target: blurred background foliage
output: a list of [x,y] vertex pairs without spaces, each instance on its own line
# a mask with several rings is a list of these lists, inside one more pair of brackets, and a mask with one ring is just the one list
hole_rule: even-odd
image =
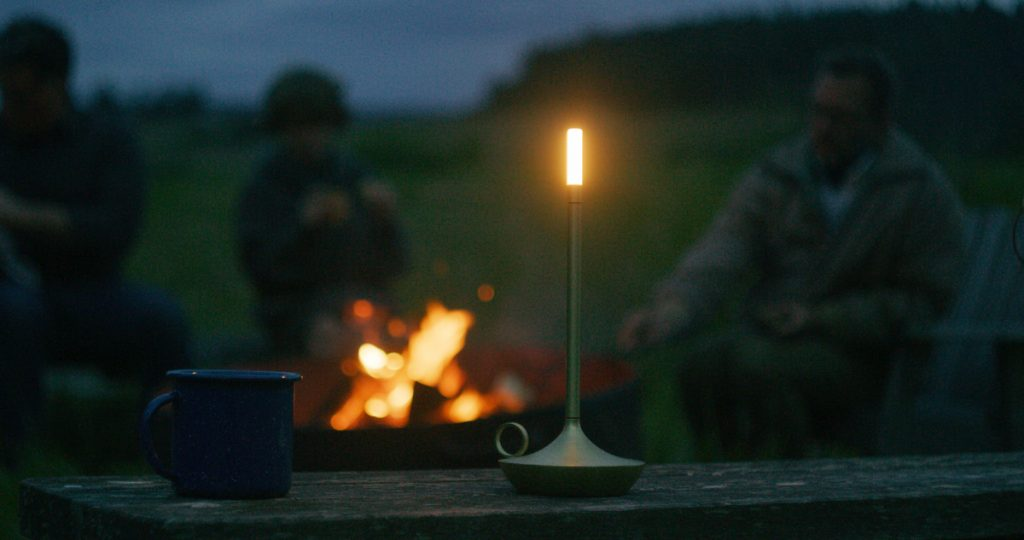
[[902,84],[897,119],[909,132],[932,148],[979,155],[1019,150],[1024,127],[1024,75],[1024,3],[1009,13],[983,1],[975,3],[929,4],[909,2],[890,9],[854,9],[806,14],[780,12],[776,15],[681,23],[635,32],[592,36],[581,41],[537,50],[530,54],[520,77],[494,87],[489,106],[498,110],[564,103],[600,103],[631,111],[740,106],[803,106],[806,97],[815,58],[823,50],[847,46],[872,47],[886,54],[898,68]]

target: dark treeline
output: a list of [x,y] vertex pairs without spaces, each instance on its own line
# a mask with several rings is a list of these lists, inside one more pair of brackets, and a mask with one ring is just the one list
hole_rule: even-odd
[[723,19],[610,35],[594,35],[580,42],[531,52],[519,79],[493,88],[488,107],[491,111],[540,106],[597,106],[631,110],[743,106],[796,107],[805,103],[814,61],[820,51],[844,47],[870,46],[888,55],[899,72],[900,90],[897,119],[912,134],[942,149],[974,154],[1019,151],[1024,145],[1024,5],[1009,14],[982,2],[973,6],[934,7],[913,2],[890,10],[857,10]]
[[211,108],[210,100],[206,92],[198,86],[192,85],[166,88],[156,92],[148,92],[122,96],[112,85],[98,87],[87,101],[87,107],[100,112],[129,113],[142,119],[196,117],[201,116],[209,112]]

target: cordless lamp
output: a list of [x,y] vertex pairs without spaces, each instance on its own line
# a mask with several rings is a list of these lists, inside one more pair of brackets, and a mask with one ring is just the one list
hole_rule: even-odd
[[[567,132],[567,172],[569,239],[568,243],[567,348],[567,380],[565,425],[559,436],[547,446],[533,454],[523,455],[528,444],[526,428],[516,423],[506,423],[499,428],[495,438],[496,447],[503,457],[498,464],[519,493],[561,496],[616,496],[626,494],[638,478],[645,464],[641,461],[617,457],[602,450],[586,437],[580,423],[580,374],[581,326],[580,322],[581,278],[582,164],[582,130],[574,128]],[[515,453],[508,453],[500,443],[501,433],[510,426],[521,432],[524,442]]]

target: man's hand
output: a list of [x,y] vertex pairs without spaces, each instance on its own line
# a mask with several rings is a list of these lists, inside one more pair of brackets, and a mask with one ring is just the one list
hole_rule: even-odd
[[316,315],[306,337],[306,352],[312,359],[335,362],[348,357],[355,353],[362,341],[361,333],[354,327],[345,323],[336,314],[324,312]]
[[756,314],[758,321],[770,331],[781,337],[789,337],[798,334],[806,329],[810,318],[810,311],[807,306],[799,303],[791,302],[766,307]]
[[387,216],[394,214],[397,204],[397,200],[396,196],[390,187],[386,184],[380,181],[374,180],[370,180],[363,183],[362,190],[362,194],[370,210],[380,215]]
[[18,199],[5,189],[0,186],[0,225],[14,226],[17,222],[21,220],[21,216],[24,214],[23,205],[19,199]]
[[51,234],[66,234],[70,227],[70,218],[66,210],[62,207],[33,204],[18,197],[0,186],[0,225],[13,230],[20,230],[46,233]]
[[309,227],[316,227],[340,223],[348,218],[351,204],[347,195],[337,190],[318,190],[309,194],[305,199],[302,210],[302,219],[304,224]]
[[667,340],[690,324],[693,315],[680,301],[658,301],[654,306],[639,310],[626,317],[618,336],[618,345],[623,352],[631,352],[637,349],[658,344]]

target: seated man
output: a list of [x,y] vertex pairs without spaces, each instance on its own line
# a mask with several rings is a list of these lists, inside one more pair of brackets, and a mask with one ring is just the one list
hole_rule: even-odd
[[157,291],[123,282],[122,265],[138,230],[144,197],[141,162],[137,146],[125,128],[112,120],[90,117],[74,109],[67,89],[72,53],[62,31],[47,21],[24,17],[10,22],[0,33],[0,89],[4,98],[0,117],[0,313],[0,448],[9,460],[38,415],[42,403],[41,377],[46,364],[68,362],[96,365],[111,374],[136,376],[147,390],[155,389],[168,369],[187,366],[188,331],[184,317],[176,303]]
[[875,54],[850,52],[825,57],[815,76],[809,133],[775,150],[747,173],[709,229],[653,294],[650,304],[625,318],[618,342],[627,351],[691,337],[743,283],[742,316],[721,335],[690,342],[681,362],[681,392],[687,419],[702,441],[718,440],[726,457],[798,456],[812,434],[829,436],[855,410],[880,397],[891,354],[907,326],[934,318],[952,297],[963,258],[961,205],[938,166],[892,124],[893,80],[886,62]]
[[259,298],[258,315],[275,355],[304,355],[335,360],[355,350],[362,336],[352,315],[353,302],[364,298],[381,307],[387,306],[387,285],[405,268],[406,256],[395,214],[394,194],[378,182],[374,182],[360,164],[337,151],[335,137],[349,122],[339,85],[327,75],[313,69],[299,68],[286,71],[272,84],[265,101],[264,126],[277,138],[273,153],[264,161],[242,195],[239,212],[239,233],[243,268],[255,287]]

